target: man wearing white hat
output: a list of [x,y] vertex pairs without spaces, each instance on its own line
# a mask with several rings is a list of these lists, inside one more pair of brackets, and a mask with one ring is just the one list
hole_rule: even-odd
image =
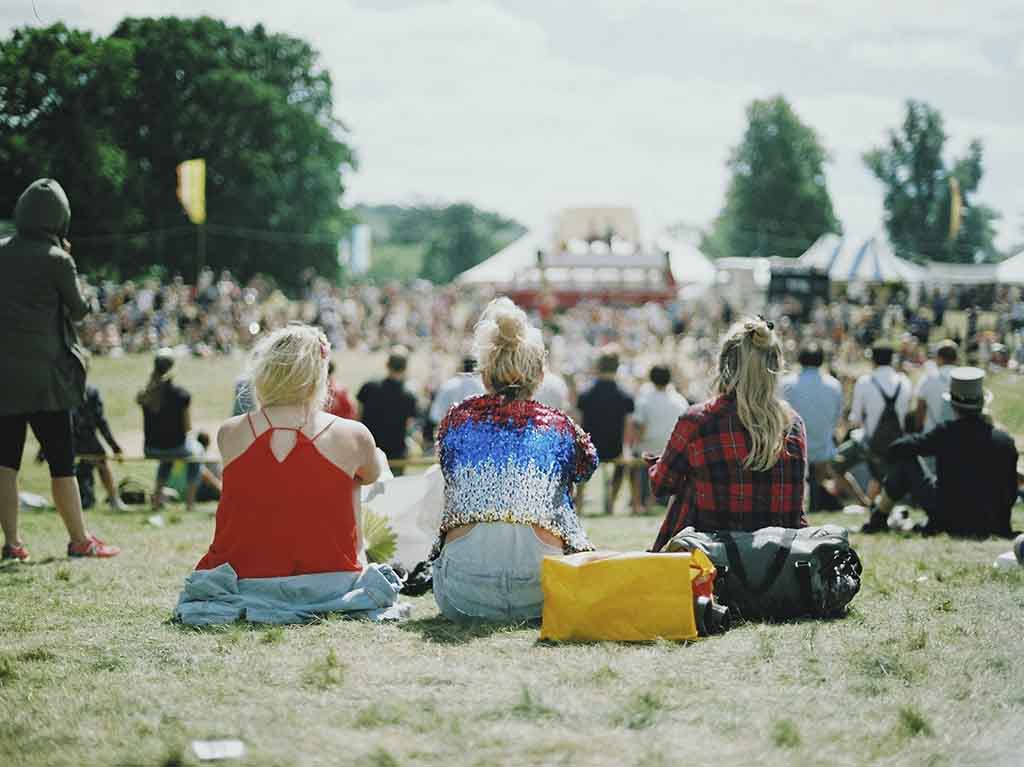
[[[1013,439],[1005,432],[995,427],[982,413],[993,396],[984,387],[984,370],[972,367],[958,367],[951,372],[949,390],[943,397],[953,407],[954,419],[940,424],[926,433],[906,436],[894,441],[888,451],[884,491],[877,506],[873,508],[870,527],[885,529],[884,522],[896,502],[907,495],[929,515],[922,532],[972,536],[1011,536],[1010,514],[1017,497],[1017,452]],[[936,457],[937,477],[929,477],[922,469],[916,457]]]

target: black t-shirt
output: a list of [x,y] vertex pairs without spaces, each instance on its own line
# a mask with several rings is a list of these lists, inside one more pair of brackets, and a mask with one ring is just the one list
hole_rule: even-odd
[[889,459],[902,459],[917,456],[935,456],[940,520],[934,520],[938,528],[956,534],[1006,535],[1010,533],[1010,514],[1017,497],[1017,480],[1016,467],[1018,456],[1013,439],[1005,432],[995,428],[987,421],[977,417],[966,417],[944,422],[924,434],[909,435],[894,442],[889,449]]
[[184,412],[190,404],[190,395],[186,390],[169,382],[163,385],[159,410],[155,412],[143,406],[145,448],[172,449],[184,445],[186,438],[184,423]]
[[610,460],[620,456],[623,448],[625,416],[634,411],[634,399],[614,381],[606,379],[599,379],[579,396],[578,404],[582,417],[582,428],[590,434],[600,460]]
[[415,398],[405,387],[403,382],[393,379],[385,379],[378,381],[371,381],[364,384],[357,394],[357,399],[362,407],[362,421],[372,434],[376,443],[390,460],[406,456],[406,425],[409,418],[415,417],[417,411]]

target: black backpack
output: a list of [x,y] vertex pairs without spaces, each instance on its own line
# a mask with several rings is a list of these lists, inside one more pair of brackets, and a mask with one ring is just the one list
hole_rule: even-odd
[[897,439],[903,436],[904,431],[895,407],[896,403],[901,391],[902,384],[898,383],[892,396],[887,396],[878,381],[873,378],[871,380],[882,396],[884,401],[884,408],[874,431],[868,443],[868,447],[873,456],[880,459],[885,457],[891,444]]

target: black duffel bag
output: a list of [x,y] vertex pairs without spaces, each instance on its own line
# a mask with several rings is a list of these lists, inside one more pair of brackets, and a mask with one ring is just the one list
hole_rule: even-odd
[[753,532],[697,532],[692,528],[685,528],[670,540],[664,550],[671,552],[691,551],[695,548],[701,548],[717,567],[716,588],[718,599],[741,618],[762,618],[837,617],[845,613],[847,606],[860,589],[862,567],[859,557],[849,543],[847,529],[833,525],[796,529],[769,526]]

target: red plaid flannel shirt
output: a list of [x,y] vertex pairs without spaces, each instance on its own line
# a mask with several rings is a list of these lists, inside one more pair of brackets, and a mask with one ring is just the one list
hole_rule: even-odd
[[649,471],[653,491],[657,496],[675,494],[652,550],[657,552],[684,527],[691,526],[700,531],[727,530],[751,531],[768,526],[795,528],[808,526],[803,506],[807,465],[806,431],[801,418],[794,413],[794,421],[786,436],[783,453],[772,469],[756,472],[743,467],[750,445],[749,435],[739,419],[735,397],[726,395],[693,406],[679,418],[665,450]]

